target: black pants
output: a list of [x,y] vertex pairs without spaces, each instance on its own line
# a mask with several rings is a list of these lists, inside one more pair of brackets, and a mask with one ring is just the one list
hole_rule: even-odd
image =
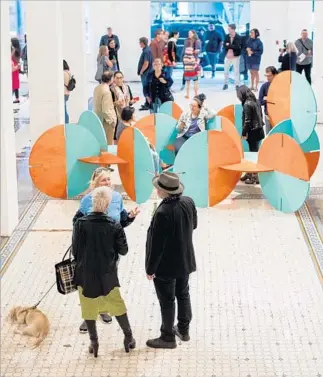
[[303,74],[302,73],[304,69],[306,78],[310,85],[311,85],[311,72],[312,64],[303,65],[297,64],[296,65],[296,71],[301,74]]
[[15,94],[15,97],[17,101],[19,98],[19,89],[15,89],[14,91],[13,89],[13,94]]
[[192,314],[189,290],[189,276],[182,278],[168,278],[156,277],[154,280],[155,289],[160,303],[162,320],[161,331],[161,338],[166,341],[174,341],[175,339],[174,325],[175,317],[175,296],[177,300],[178,312],[177,318],[178,320],[178,329],[184,335],[188,333],[190,323],[192,318]]
[[249,145],[249,151],[252,152],[258,152],[259,150],[259,145],[260,141],[259,140],[255,140],[251,139],[252,140],[247,139],[247,141]]

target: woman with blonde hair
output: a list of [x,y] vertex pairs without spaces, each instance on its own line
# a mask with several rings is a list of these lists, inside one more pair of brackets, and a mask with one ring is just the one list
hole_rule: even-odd
[[[89,187],[89,192],[82,198],[79,209],[76,213],[73,219],[73,224],[75,224],[78,219],[90,214],[93,210],[93,199],[92,195],[94,190],[99,187],[106,187],[111,188],[112,183],[111,180],[111,169],[102,167],[95,169],[92,175]],[[123,203],[123,199],[120,193],[112,190],[112,198],[105,212],[108,217],[120,224],[122,228],[129,226],[134,220],[140,211],[137,207],[128,212],[124,209]],[[101,318],[104,323],[111,323],[112,319],[107,313],[101,313]],[[86,333],[88,329],[85,320],[81,325],[79,329],[81,333]]]
[[95,77],[95,80],[101,83],[101,79],[104,72],[109,71],[111,71],[113,67],[113,63],[109,58],[109,48],[106,46],[100,46],[99,51],[97,58],[97,69]]
[[278,59],[279,62],[282,63],[279,71],[284,71],[289,70],[296,71],[296,67],[297,57],[298,50],[293,42],[288,42],[285,49],[280,49],[280,55]]
[[116,319],[124,334],[124,346],[126,353],[135,348],[136,343],[133,337],[127,314],[127,310],[119,289],[120,285],[118,277],[117,263],[119,259],[119,255],[126,255],[128,251],[127,239],[123,229],[120,224],[116,222],[106,215],[107,209],[112,201],[113,193],[111,189],[103,186],[94,189],[92,193],[92,203],[93,207],[91,213],[77,220],[74,226],[72,246],[76,264],[75,273],[75,283],[78,289],[82,315],[88,330],[91,343],[89,347],[89,353],[97,357],[99,345],[96,324],[98,314],[109,311]]
[[184,79],[186,83],[186,94],[185,98],[190,99],[190,82],[193,81],[194,83],[194,92],[196,97],[198,94],[198,78],[200,70],[199,59],[198,57],[200,53],[201,47],[201,43],[196,33],[193,29],[188,32],[188,37],[185,41],[184,46],[184,54],[183,58],[184,70]]

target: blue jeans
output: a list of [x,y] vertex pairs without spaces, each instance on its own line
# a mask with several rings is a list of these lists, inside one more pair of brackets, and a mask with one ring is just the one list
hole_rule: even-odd
[[171,78],[173,73],[174,67],[173,66],[167,66],[166,65],[165,70],[169,75]]
[[67,112],[67,102],[69,98],[69,95],[64,95],[64,100],[65,116],[65,124],[68,124],[69,122],[69,116]]
[[190,137],[188,137],[184,135],[176,139],[174,147],[175,147],[175,156],[176,156],[182,146],[189,138]]
[[158,98],[156,98],[152,104],[151,103],[152,107],[150,110],[150,113],[158,113],[159,111],[159,109],[162,103],[160,99]]
[[148,74],[145,73],[140,76],[141,78],[142,85],[143,89],[143,94],[145,98],[148,97],[149,93],[148,89],[148,85],[147,78]]
[[218,61],[219,53],[217,52],[207,52],[208,58],[209,59],[212,71],[212,74],[214,74],[216,70],[216,65]]
[[160,158],[157,152],[151,149],[151,154],[153,159],[155,174],[159,174],[160,170]]

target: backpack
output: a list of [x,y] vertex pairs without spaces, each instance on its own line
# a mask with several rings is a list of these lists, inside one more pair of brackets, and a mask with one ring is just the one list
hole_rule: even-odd
[[66,84],[65,87],[66,87],[68,91],[73,91],[75,89],[76,85],[76,81],[74,77],[75,76],[71,76],[69,81],[67,86]]

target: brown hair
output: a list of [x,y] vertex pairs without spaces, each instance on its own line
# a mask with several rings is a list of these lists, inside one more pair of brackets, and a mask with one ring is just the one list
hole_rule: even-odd
[[99,52],[97,57],[97,61],[99,61],[100,58],[105,55],[106,51],[107,48],[108,50],[108,47],[104,45],[102,45],[101,47],[100,45]]

